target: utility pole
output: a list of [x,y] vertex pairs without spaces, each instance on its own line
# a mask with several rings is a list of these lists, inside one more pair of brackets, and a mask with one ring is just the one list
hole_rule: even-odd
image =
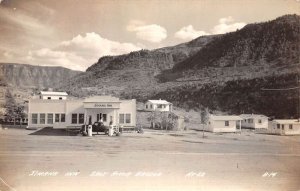
[[297,74],[296,78],[297,82],[296,85],[297,85],[296,87],[284,88],[271,89],[265,88],[260,89],[263,91],[285,91],[294,90],[298,90],[297,93],[298,99],[297,103],[298,101],[296,112],[297,110],[298,121],[300,121],[300,81],[299,74]]

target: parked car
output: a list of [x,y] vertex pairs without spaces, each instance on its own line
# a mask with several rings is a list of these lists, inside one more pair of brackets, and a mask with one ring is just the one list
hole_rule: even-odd
[[[97,132],[97,134],[100,132],[105,132],[103,133],[108,134],[108,130],[110,129],[101,122],[94,122],[96,123],[92,124],[92,132]],[[83,135],[87,135],[87,130],[88,125],[82,125],[80,132]]]

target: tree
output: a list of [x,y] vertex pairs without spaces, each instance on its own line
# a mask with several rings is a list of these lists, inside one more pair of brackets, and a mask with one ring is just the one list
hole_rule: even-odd
[[210,114],[208,109],[207,107],[205,108],[200,110],[201,121],[202,127],[203,137],[204,139],[204,127],[208,125],[209,120],[209,116]]
[[18,119],[20,120],[20,126],[21,124],[21,119],[23,119],[25,117],[24,106],[16,103],[16,102],[10,91],[7,89],[5,97],[5,107],[6,111],[5,113],[6,119],[13,120],[15,126],[15,120]]

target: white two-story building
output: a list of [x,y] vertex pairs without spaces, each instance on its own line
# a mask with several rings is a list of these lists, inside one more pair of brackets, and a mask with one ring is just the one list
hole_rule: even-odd
[[145,104],[144,110],[145,109],[147,111],[172,111],[172,103],[168,102],[169,101],[158,99],[160,100],[148,100]]

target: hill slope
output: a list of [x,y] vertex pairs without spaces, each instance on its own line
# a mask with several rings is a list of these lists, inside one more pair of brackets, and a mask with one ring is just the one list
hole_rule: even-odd
[[187,109],[207,107],[213,110],[219,110],[234,114],[247,113],[261,113],[269,116],[282,117],[295,117],[297,113],[297,106],[298,95],[296,91],[276,92],[270,92],[262,91],[262,88],[270,87],[274,88],[285,87],[291,87],[296,85],[296,77],[300,72],[299,54],[300,36],[300,17],[296,15],[286,15],[271,21],[261,23],[249,24],[240,30],[222,35],[202,37],[190,42],[175,46],[150,51],[144,50],[124,55],[111,57],[103,57],[85,72],[73,78],[61,88],[68,89],[72,95],[81,96],[103,93],[113,94],[126,98],[136,98],[141,101],[151,98],[158,98],[167,99],[177,105]]

